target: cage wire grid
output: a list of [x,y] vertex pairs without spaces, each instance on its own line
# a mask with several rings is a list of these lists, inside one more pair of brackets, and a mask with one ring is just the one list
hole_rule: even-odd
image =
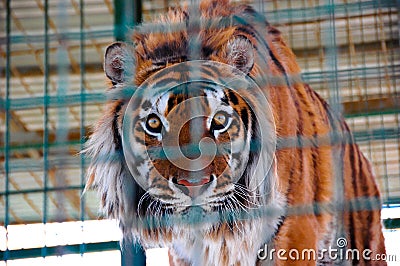
[[[93,191],[81,197],[84,186],[85,158],[78,154],[91,130],[90,126],[98,119],[104,108],[106,81],[102,68],[103,54],[106,46],[115,40],[124,38],[125,29],[141,16],[146,22],[178,1],[71,0],[67,1],[29,0],[11,1],[2,0],[0,4],[0,15],[3,26],[0,35],[1,76],[0,109],[0,131],[3,136],[0,141],[3,148],[0,155],[2,166],[0,173],[0,219],[2,226],[17,224],[91,220],[99,218],[97,197]],[[272,0],[268,1],[240,1],[250,4],[266,15],[269,22],[281,30],[295,54],[302,69],[302,78],[337,110],[342,111],[360,148],[373,164],[385,206],[400,205],[400,145],[399,82],[400,68],[399,33],[399,1],[383,0],[316,0],[282,1]],[[118,248],[112,242],[101,246],[76,245],[76,253]],[[126,14],[133,16],[124,21],[118,16],[113,16],[124,6],[136,10]],[[36,254],[46,256],[57,252],[49,247],[42,247]],[[4,250],[3,258],[10,258],[10,250]]]

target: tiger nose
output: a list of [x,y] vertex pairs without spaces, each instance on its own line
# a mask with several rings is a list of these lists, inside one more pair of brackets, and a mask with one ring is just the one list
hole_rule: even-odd
[[210,175],[210,177],[194,178],[183,178],[178,180],[175,176],[172,180],[172,182],[176,184],[179,189],[186,195],[192,197],[190,198],[195,198],[205,191],[209,186],[213,180],[214,179],[213,175]]

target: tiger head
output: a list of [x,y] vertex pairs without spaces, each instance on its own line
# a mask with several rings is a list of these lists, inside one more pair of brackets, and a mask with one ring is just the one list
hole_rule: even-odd
[[[241,17],[231,16],[239,12],[243,16],[251,18],[255,13],[248,7],[217,9],[225,14],[218,14],[212,7],[213,0],[210,6],[203,3],[200,7],[201,15],[199,26],[192,26],[188,10],[178,8],[161,17],[155,27],[156,31],[148,32],[145,25],[136,29],[133,39],[134,45],[119,42],[111,45],[106,50],[104,67],[105,73],[112,83],[110,94],[121,95],[107,105],[105,114],[96,127],[88,143],[86,151],[92,158],[88,173],[88,185],[95,185],[100,192],[103,208],[109,217],[118,219],[125,234],[132,232],[140,234],[139,220],[154,221],[164,229],[172,224],[160,224],[161,220],[171,217],[182,217],[192,212],[201,213],[199,220],[188,223],[199,223],[209,232],[228,222],[226,217],[239,216],[253,209],[271,204],[280,204],[276,190],[277,179],[274,158],[276,142],[274,120],[267,96],[257,85],[252,77],[259,72],[259,57],[256,45],[257,31],[243,27]],[[212,215],[216,220],[209,222]]]

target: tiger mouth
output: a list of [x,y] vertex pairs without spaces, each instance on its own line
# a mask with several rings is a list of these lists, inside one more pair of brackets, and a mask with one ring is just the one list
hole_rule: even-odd
[[172,182],[176,184],[181,185],[188,187],[197,186],[201,186],[206,184],[210,182],[213,177],[211,174],[210,177],[206,178],[202,178],[186,179],[182,179],[178,180],[178,179],[174,177],[172,181]]
[[194,199],[202,195],[211,185],[216,179],[215,175],[213,174],[212,174],[208,177],[201,177],[185,178],[181,178],[173,177],[171,181],[178,189],[186,195]]

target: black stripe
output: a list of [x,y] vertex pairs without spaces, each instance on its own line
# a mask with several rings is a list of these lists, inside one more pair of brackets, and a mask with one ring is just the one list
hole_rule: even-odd
[[[247,133],[249,129],[249,124],[248,113],[246,112],[250,111],[251,116],[252,120],[251,129],[251,135],[250,148],[249,159],[248,157],[246,168],[243,174],[238,181],[238,183],[245,187],[247,187],[247,182],[246,177],[247,177],[253,173],[250,173],[250,168],[259,157],[259,155],[261,148],[260,133],[258,129],[258,123],[255,115],[253,111],[246,108],[241,109],[241,113],[247,113],[241,119],[243,120],[247,130],[245,138],[247,138]],[[246,202],[241,202],[244,203]]]
[[232,90],[228,90],[230,91],[228,92],[230,101],[235,105],[238,105],[239,102],[237,97],[233,91]]
[[170,96],[168,100],[166,113],[172,112],[170,111],[173,109],[175,105],[175,97]]
[[204,100],[205,104],[204,102],[205,106],[209,106],[209,102],[207,96],[207,95],[204,90],[203,90],[201,94],[202,100]]
[[201,49],[202,58],[204,59],[208,59],[210,55],[212,55],[214,51],[215,50],[211,47],[209,46],[203,46]]
[[[348,227],[349,232],[354,235],[350,235],[351,241],[351,248],[360,248],[356,246],[357,240],[357,231],[355,228],[356,224],[355,217],[358,216],[359,212],[351,211],[353,212],[349,213],[350,218],[351,222],[349,224],[349,229]],[[352,187],[354,190],[354,194],[357,194],[358,187],[356,177],[354,152],[353,145],[351,147],[351,151],[349,151],[350,155],[351,175]],[[361,161],[359,161],[359,172],[362,168]],[[362,227],[361,231],[365,229],[362,224],[358,225]],[[359,217],[361,221],[362,221],[362,217]],[[345,161],[343,161],[344,165]]]
[[225,96],[221,98],[221,101],[226,104],[229,105],[230,105],[228,98],[229,98],[228,93],[227,95],[227,90],[223,90],[224,95]]
[[[240,115],[242,122],[243,123],[246,130],[249,130],[249,124],[248,109],[244,107],[243,107],[240,112]],[[252,117],[253,124],[254,126],[256,121],[255,119],[254,121],[255,117],[256,116]],[[253,128],[252,131],[254,130]]]
[[242,156],[242,152],[237,152],[239,153],[233,153],[232,155],[232,159],[234,159],[240,161],[240,160]]
[[164,88],[165,87],[172,87],[167,85],[175,84],[176,83],[176,79],[172,78],[168,78],[164,77],[162,79],[158,79],[153,82],[158,86],[154,86],[154,90],[155,89],[162,87]]
[[113,133],[114,138],[115,148],[117,151],[122,149],[122,142],[121,137],[119,133],[118,119],[120,115],[119,112],[121,111],[122,107],[124,104],[125,103],[121,102],[115,107],[114,116],[114,117],[112,125]]
[[145,141],[141,138],[140,138],[137,136],[135,136],[135,141],[140,144],[145,145]]
[[149,100],[145,100],[142,105],[142,108],[145,110],[151,108],[152,106],[151,102]]
[[256,30],[253,27],[253,26],[245,22],[246,20],[237,16],[233,17],[239,20],[241,19],[242,20],[238,23],[241,23],[245,25],[241,25],[236,28],[238,32],[244,33],[255,38],[257,38]]
[[176,98],[176,105],[179,105],[182,101],[183,103],[184,99],[183,95],[177,95]]
[[201,73],[203,73],[207,75],[212,78],[214,78],[216,75],[217,77],[220,76],[219,73],[215,73],[215,70],[214,69],[209,67],[204,66],[202,67],[201,68]]
[[[139,124],[138,123],[134,130],[140,133],[144,133],[145,132],[141,125]],[[133,122],[136,123],[136,121]]]
[[[256,136],[256,138],[254,138],[255,144],[259,146],[259,150],[261,147],[261,138],[259,130],[259,126],[257,118],[254,112],[250,108],[251,120],[251,134],[253,137]],[[248,132],[248,124],[246,128]]]
[[[358,188],[356,177],[359,176],[360,172],[362,169],[362,164],[361,160],[359,160],[358,165],[358,173],[356,172],[355,155],[354,157],[355,153],[354,145],[350,145],[349,155],[350,157],[351,174],[352,182],[352,186],[354,190],[355,194],[357,194]],[[345,161],[342,162],[345,164]]]

